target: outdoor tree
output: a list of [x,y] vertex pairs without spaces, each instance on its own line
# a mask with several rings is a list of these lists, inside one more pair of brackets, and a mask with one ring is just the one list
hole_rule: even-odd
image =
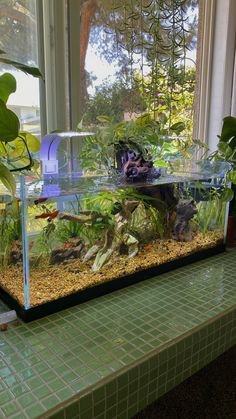
[[136,113],[141,113],[147,111],[147,104],[143,94],[142,95],[138,80],[132,83],[132,87],[127,86],[127,84],[122,81],[116,81],[112,84],[105,82],[101,85],[96,87],[94,95],[89,98],[86,105],[86,112],[82,122],[87,125],[99,125],[99,121],[97,117],[101,115],[104,115],[110,118],[114,123],[122,121],[124,118],[124,112],[126,111],[130,113],[130,98],[132,95],[132,100]]
[[31,48],[36,45],[37,32],[35,10],[35,3],[31,0],[1,0],[0,5],[0,49],[6,51],[12,60],[13,59],[31,65],[35,65],[37,62],[37,48]]
[[[196,43],[196,33],[197,21],[196,12],[191,14],[192,9],[196,11],[198,0],[81,0],[80,16],[77,17],[80,24],[80,40],[78,40],[80,59],[80,84],[81,88],[80,99],[82,114],[86,111],[88,103],[88,95],[87,91],[91,78],[86,75],[86,58],[89,45],[93,46],[99,56],[106,59],[108,63],[115,63],[117,70],[117,80],[121,80],[125,84],[128,92],[132,92],[129,97],[131,111],[135,103],[136,87],[131,84],[136,82],[133,76],[135,72],[139,72],[141,78],[151,75],[153,87],[153,96],[158,91],[159,73],[159,67],[164,68],[169,81],[167,86],[170,92],[170,101],[175,88],[175,83],[179,83],[176,69],[186,66],[188,49],[192,49]],[[37,33],[36,28],[35,2],[31,0],[1,0],[0,9],[0,49],[6,50],[12,59],[16,59],[29,64],[37,63],[37,49],[30,46],[36,44]]]
[[172,91],[175,80],[175,67],[186,66],[187,50],[193,48],[196,42],[196,32],[197,22],[196,13],[190,18],[191,10],[196,10],[198,0],[115,0],[111,1],[103,0],[83,0],[81,8],[80,25],[80,36],[81,42],[80,53],[81,101],[83,110],[85,110],[84,98],[87,96],[85,63],[88,45],[92,45],[98,54],[110,63],[115,63],[117,68],[117,78],[133,80],[133,72],[139,70],[141,75],[145,75],[160,64],[168,70],[168,77],[172,79]]

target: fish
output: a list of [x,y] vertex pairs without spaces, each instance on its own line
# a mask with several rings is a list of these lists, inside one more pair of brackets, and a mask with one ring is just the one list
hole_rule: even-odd
[[65,250],[69,249],[70,247],[71,249],[71,244],[69,243],[64,243],[63,248]]
[[153,246],[151,245],[147,245],[142,248],[144,249],[142,250],[149,251],[153,250]]
[[36,214],[35,219],[47,219],[50,215],[50,213],[43,213],[39,215],[37,215]]
[[59,212],[59,210],[55,210],[54,212],[49,212],[43,213],[39,215],[37,215],[36,214],[35,219],[49,219],[47,220],[51,221],[55,218],[56,218]]
[[48,198],[43,198],[42,196],[41,198],[37,198],[39,199],[34,200],[34,204],[36,205],[46,202]]
[[56,218],[59,213],[59,210],[56,210],[50,214],[48,218],[51,222],[54,218]]

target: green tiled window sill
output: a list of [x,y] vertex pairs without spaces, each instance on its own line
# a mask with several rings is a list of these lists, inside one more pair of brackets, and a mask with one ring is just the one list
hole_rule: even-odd
[[[0,386],[0,417],[15,419],[20,412],[22,418],[50,417],[59,419],[92,418],[96,419],[132,417],[137,412],[198,370],[236,343],[236,282],[234,276],[236,265],[235,252],[218,255],[208,259],[151,279],[29,324],[10,325],[7,332],[1,333]],[[6,308],[0,305],[0,311]]]

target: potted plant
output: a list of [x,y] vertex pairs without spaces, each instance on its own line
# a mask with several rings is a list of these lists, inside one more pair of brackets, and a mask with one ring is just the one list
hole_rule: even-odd
[[[16,114],[8,108],[7,103],[9,96],[16,91],[16,78],[11,74],[6,72],[0,76],[0,180],[4,185],[13,195],[15,194],[16,184],[13,172],[21,172],[25,170],[29,170],[34,166],[35,162],[31,154],[39,151],[40,144],[38,139],[35,136],[28,132],[20,130],[20,122]],[[5,52],[0,49],[0,62],[4,63],[35,77],[42,77],[40,72],[37,68],[28,66],[9,59],[4,57]]]
[[226,116],[223,120],[223,124],[221,134],[218,136],[219,140],[218,144],[217,149],[210,157],[218,160],[229,162],[232,166],[232,170],[228,173],[227,180],[232,183],[231,189],[226,188],[227,200],[230,201],[227,233],[227,237],[226,242],[228,246],[233,246],[236,234],[236,118],[232,116]]

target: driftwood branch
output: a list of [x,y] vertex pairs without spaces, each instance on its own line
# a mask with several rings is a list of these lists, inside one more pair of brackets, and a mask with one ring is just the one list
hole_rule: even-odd
[[78,215],[69,213],[65,213],[65,212],[60,213],[59,219],[62,220],[74,221],[80,223],[80,224],[91,223],[95,221],[96,221],[97,218],[101,218],[105,223],[107,221],[108,217],[101,214],[101,213],[94,211],[83,211]]

